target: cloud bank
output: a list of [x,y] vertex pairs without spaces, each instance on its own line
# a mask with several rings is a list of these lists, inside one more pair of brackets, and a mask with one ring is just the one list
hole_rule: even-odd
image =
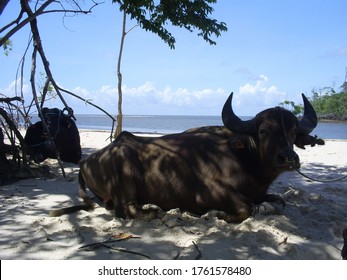
[[[219,115],[225,101],[230,93],[227,89],[220,88],[213,89],[209,88],[194,90],[183,88],[174,89],[169,86],[162,88],[157,88],[154,82],[146,82],[145,84],[135,87],[124,85],[122,89],[123,93],[123,114],[133,115]],[[259,75],[256,79],[252,79],[249,83],[244,84],[234,91],[233,108],[238,115],[245,116],[252,116],[260,111],[270,107],[276,106],[286,98],[286,93],[279,90],[276,85],[271,85],[268,77],[264,75]],[[110,113],[115,115],[117,113],[118,91],[116,86],[112,86],[106,85],[95,91],[90,91],[80,86],[69,90],[83,98],[101,107]],[[89,105],[71,96],[64,94],[65,101],[74,109],[76,114],[81,114],[102,113]],[[5,88],[0,90],[3,94],[9,96],[14,96],[15,90],[15,81]],[[47,102],[44,106],[62,108],[62,104],[58,98]],[[23,90],[25,98],[27,103],[31,101],[30,87],[25,83]]]

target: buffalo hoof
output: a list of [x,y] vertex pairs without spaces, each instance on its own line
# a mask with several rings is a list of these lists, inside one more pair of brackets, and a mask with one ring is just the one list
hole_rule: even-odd
[[265,202],[281,204],[283,209],[285,208],[286,204],[286,203],[282,196],[274,194],[266,194],[264,201]]
[[253,210],[253,216],[257,215],[279,215],[283,214],[284,209],[284,205],[279,201],[273,202],[267,202],[267,201],[255,206]]
[[147,221],[151,221],[158,218],[159,216],[159,209],[153,208],[147,208],[143,209],[143,208],[137,205],[129,205],[126,210],[127,216],[127,218],[131,218],[136,219]]
[[226,213],[223,211],[218,211],[216,216],[217,216],[218,219],[226,221],[228,223],[240,223],[242,222],[251,216],[252,212],[251,213],[251,208],[242,208],[240,209],[239,209],[238,213],[234,214],[230,214]]

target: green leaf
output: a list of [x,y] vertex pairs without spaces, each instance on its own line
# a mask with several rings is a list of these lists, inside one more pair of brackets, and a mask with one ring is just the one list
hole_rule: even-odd
[[148,0],[113,0],[113,2],[119,4],[120,11],[124,11],[129,15],[131,19],[136,20],[140,27],[146,30],[158,35],[164,42],[168,44],[170,48],[174,48],[176,41],[174,37],[168,29],[169,26],[174,26],[186,29],[190,32],[196,31],[198,36],[203,38],[207,42],[212,45],[216,44],[215,39],[221,35],[221,33],[227,31],[227,25],[223,22],[219,22],[215,19],[209,17],[212,13],[214,11],[211,5],[216,3],[216,0],[162,0],[158,1]]

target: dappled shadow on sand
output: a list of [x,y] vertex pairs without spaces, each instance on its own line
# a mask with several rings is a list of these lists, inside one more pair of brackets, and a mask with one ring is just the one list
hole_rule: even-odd
[[[113,213],[100,207],[90,212],[82,212],[55,218],[47,216],[50,210],[73,205],[80,203],[78,196],[77,165],[67,165],[68,181],[60,176],[53,180],[23,180],[11,185],[0,187],[0,231],[0,259],[7,259],[219,259],[340,259],[340,250],[342,246],[342,231],[347,225],[347,181],[328,183],[312,182],[294,172],[284,174],[276,180],[270,188],[270,192],[282,195],[287,203],[283,215],[256,215],[239,224],[229,224],[216,218],[212,212],[202,216],[197,216],[174,209],[164,214],[162,218],[148,222],[113,218]],[[312,177],[334,178],[347,173],[347,169],[319,164],[312,164],[307,167],[303,167],[303,171]],[[87,150],[86,155],[94,151]]]

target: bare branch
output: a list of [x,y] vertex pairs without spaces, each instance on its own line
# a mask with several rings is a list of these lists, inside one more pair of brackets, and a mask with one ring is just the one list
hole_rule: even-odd
[[66,13],[77,14],[81,13],[84,14],[88,14],[92,13],[92,11],[96,6],[106,3],[104,2],[97,2],[93,1],[94,4],[87,10],[83,10],[76,1],[73,1],[78,8],[78,10],[71,9],[67,9],[59,2],[61,5],[62,9],[57,9],[45,11],[41,14],[54,13]]
[[[36,62],[37,53],[39,53],[43,62],[46,73],[52,78],[52,75],[49,67],[49,63],[46,58],[43,50],[39,33],[37,25],[37,21],[35,17],[30,23],[33,36],[34,43],[34,47],[32,57],[32,64],[30,81],[31,83],[32,92],[37,109],[41,118],[42,124],[44,129],[47,134],[49,139],[53,145],[55,145],[53,138],[49,130],[42,112],[38,101],[36,88],[35,84]],[[27,13],[29,17],[32,15],[32,11],[27,1],[28,0],[21,0],[21,5],[23,10]],[[59,154],[56,148],[56,155],[58,163],[62,171],[63,177],[66,177],[64,167]]]
[[21,9],[19,16],[18,14],[18,16],[17,19],[16,19],[3,27],[3,28],[0,29],[0,33],[4,32],[7,29],[11,27],[11,26],[16,24],[17,25],[18,25],[24,13]]
[[88,100],[85,99],[77,95],[72,92],[67,90],[60,87],[58,87],[61,91],[66,93],[79,99],[85,102],[85,103],[90,105],[98,109],[103,112],[115,122],[116,120],[113,116],[106,111],[100,107],[94,104]]
[[[24,106],[24,95],[23,91],[24,83],[24,72],[25,58],[26,56],[32,41],[32,36],[30,36],[26,48],[22,57],[18,65],[15,82],[15,95],[18,96],[17,89],[17,82],[20,78],[20,95],[22,100],[22,102]],[[32,103],[29,107],[29,108],[26,112],[26,108],[23,106],[23,109],[26,117],[24,118],[26,121],[30,118],[27,118],[28,112],[29,112],[32,105]],[[20,71],[20,75],[19,77],[19,73]]]
[[21,101],[23,100],[19,97],[14,97],[8,98],[10,97],[6,97],[4,98],[0,98],[0,102],[9,103],[11,103],[13,101]]
[[4,1],[0,1],[0,16],[8,3],[10,1],[8,0],[2,0]]
[[125,33],[126,35],[132,31],[134,29],[139,26],[138,24],[136,25],[131,28]]
[[[53,2],[55,1],[53,0],[47,0],[47,2],[43,3],[41,7],[34,13],[31,13],[28,17],[20,23],[17,23],[17,26],[12,29],[0,39],[0,46],[1,46],[14,34],[32,20],[36,18],[38,16],[43,13],[44,9]],[[21,18],[21,14],[24,12],[22,6],[22,9],[20,13],[20,15],[17,19],[17,20]]]
[[110,114],[102,108],[94,104],[88,100],[85,99],[69,91],[59,87],[59,88],[61,91],[66,93],[83,101],[87,104],[88,104],[96,108],[106,114],[112,121],[112,126],[110,139],[112,142],[113,136],[114,124],[118,121]]
[[105,3],[103,2],[97,2],[93,1],[93,5],[88,9],[90,10],[84,10],[75,2],[77,1],[73,1],[76,5],[78,8],[78,10],[66,9],[64,7],[59,1],[62,7],[62,9],[45,10],[48,6],[54,2],[58,2],[54,0],[48,0],[42,4],[39,9],[38,9],[21,22],[20,21],[22,17],[23,13],[22,9],[17,19],[12,22],[4,27],[0,29],[0,33],[4,32],[7,29],[13,25],[15,24],[17,25],[13,28],[6,34],[0,38],[0,46],[1,46],[13,35],[27,24],[38,17],[39,15],[51,13],[65,13],[65,14],[69,13],[78,14],[78,13],[87,14],[91,13],[94,8],[99,5]]

